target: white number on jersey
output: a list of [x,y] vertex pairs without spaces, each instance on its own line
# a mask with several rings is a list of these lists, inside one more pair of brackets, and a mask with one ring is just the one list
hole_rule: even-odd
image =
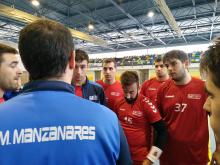
[[179,112],[184,112],[187,106],[187,105],[188,104],[184,103],[179,104],[181,103],[177,103],[176,102],[174,111]]
[[125,122],[129,124],[132,124],[132,118],[130,117],[125,116],[124,119]]

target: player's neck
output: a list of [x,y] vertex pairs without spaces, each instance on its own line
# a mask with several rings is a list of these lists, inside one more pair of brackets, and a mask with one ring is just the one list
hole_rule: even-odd
[[110,85],[115,83],[117,81],[114,79],[111,80],[107,79],[103,79],[103,82],[106,84]]
[[4,89],[3,91],[0,87],[0,98],[2,98],[4,94]]
[[77,86],[83,86],[81,85],[85,84],[86,80],[86,76],[82,81],[74,81],[74,85]]
[[179,81],[175,81],[175,84],[178,85],[184,85],[188,84],[191,80],[192,78],[190,74],[188,73],[190,72],[186,72],[185,76],[184,77],[184,78]]
[[167,74],[166,76],[161,77],[157,77],[155,78],[159,81],[165,81],[169,79],[169,76]]

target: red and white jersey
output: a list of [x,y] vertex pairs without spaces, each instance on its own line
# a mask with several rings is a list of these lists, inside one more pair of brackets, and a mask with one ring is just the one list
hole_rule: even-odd
[[204,91],[204,82],[199,79],[193,78],[188,84],[184,85],[175,85],[174,80],[169,80],[162,85],[158,90],[157,97],[157,102],[158,108],[161,113],[161,115],[167,126],[169,135],[168,142],[163,152],[161,159],[161,165],[168,164],[173,164],[177,165],[181,164],[188,165],[205,165],[208,161],[208,140],[209,136],[208,131],[208,127],[207,114],[203,108],[204,103],[207,97]]
[[83,95],[82,86],[76,86],[74,85],[75,90],[75,94],[76,96],[83,97]]
[[114,105],[116,100],[122,96],[123,96],[123,90],[121,85],[119,81],[117,81],[114,83],[110,85],[103,82],[103,80],[97,80],[99,81],[95,81],[103,87],[106,98],[106,100],[108,107],[112,110],[114,109]]
[[150,124],[158,121],[161,120],[161,117],[158,110],[156,108],[149,100],[149,99],[140,94],[134,104],[128,104],[125,99],[126,98],[121,97],[115,104],[115,108],[114,109],[119,119],[126,136],[129,146],[131,154],[132,160],[138,161],[142,161],[147,158],[146,157],[149,151],[151,142],[149,138],[150,134]]
[[0,103],[3,103],[4,102],[4,98],[0,98]]
[[155,102],[156,97],[158,88],[161,87],[159,86],[165,82],[167,81],[159,81],[155,78],[157,77],[153,78],[149,80],[147,80],[142,84],[141,88],[140,93],[147,97],[153,102]]

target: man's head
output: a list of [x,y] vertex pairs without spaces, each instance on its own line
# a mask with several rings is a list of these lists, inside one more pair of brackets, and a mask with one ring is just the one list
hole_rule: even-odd
[[158,55],[155,59],[154,65],[155,67],[155,71],[157,79],[162,81],[168,79],[168,76],[167,69],[164,64],[163,61],[162,56]]
[[0,86],[1,90],[5,91],[8,90],[16,90],[18,87],[22,72],[21,71],[18,64],[19,64],[19,62],[17,56],[18,53],[17,50],[9,46],[2,44],[0,44]]
[[102,64],[103,66],[103,72],[104,78],[104,82],[108,84],[113,84],[116,80],[115,81],[116,71],[116,63],[115,59],[109,58],[110,59],[105,59]]
[[19,49],[22,61],[26,69],[29,73],[32,80],[49,79],[54,79],[60,78],[68,74],[68,81],[71,82],[73,72],[74,64],[74,52],[73,54],[74,47],[71,34],[69,30],[65,27],[59,23],[53,21],[47,20],[38,20],[28,25],[21,30],[19,38]]
[[163,62],[166,67],[167,67],[168,73],[173,80],[177,82],[180,82],[185,78],[188,71],[189,63],[188,55],[183,51],[179,50],[173,50],[166,53],[163,58]]
[[87,53],[85,51],[78,49],[75,52],[75,69],[74,69],[72,82],[74,85],[78,85],[81,86],[84,82],[85,84],[86,79],[86,75],[88,68],[89,61],[89,57]]
[[205,88],[208,95],[208,97],[204,105],[204,109],[210,113],[211,114],[210,119],[211,117],[211,125],[213,128],[214,132],[215,132],[218,143],[220,143],[220,131],[219,127],[220,123],[220,71],[219,73],[220,67],[220,38],[218,38],[214,43],[213,45],[209,47],[209,49],[205,52],[203,57],[202,57],[200,66],[200,70],[202,73],[206,73],[207,78],[205,84]]
[[120,78],[124,94],[124,96],[127,102],[130,103],[130,104],[135,102],[138,96],[139,84],[139,78],[137,73],[133,71],[126,71],[123,73],[122,74]]

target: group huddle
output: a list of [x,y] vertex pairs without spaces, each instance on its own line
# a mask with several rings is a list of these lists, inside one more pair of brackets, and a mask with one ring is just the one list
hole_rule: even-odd
[[[140,84],[138,71],[124,71],[120,77],[120,82],[116,80],[117,65],[114,59],[110,58],[103,60],[102,67],[102,78],[94,83],[87,78],[87,72],[89,68],[89,55],[84,51],[79,49],[75,50],[70,31],[61,24],[47,20],[38,20],[24,27],[20,33],[18,46],[21,59],[29,75],[30,81],[19,91],[17,96],[9,99],[0,105],[0,165],[62,165],[78,164],[89,165],[93,164],[102,165],[125,164],[142,165],[150,165],[159,161],[161,165],[195,165],[220,164],[220,131],[218,127],[220,120],[220,99],[220,76],[216,68],[220,67],[220,44],[217,40],[204,54],[200,68],[202,73],[206,73],[207,78],[206,82],[200,79],[192,77],[189,72],[190,63],[187,54],[180,50],[173,50],[155,58],[155,77]],[[9,89],[9,84],[16,84],[22,72],[17,69],[16,52],[4,45],[0,45],[0,74],[5,74],[6,68],[13,73],[13,77],[0,81],[0,86],[2,94],[8,90],[16,90],[15,85]],[[209,143],[211,127],[213,128],[215,134],[216,146],[215,152],[210,152]],[[210,128],[208,122],[210,116],[211,122]]]

